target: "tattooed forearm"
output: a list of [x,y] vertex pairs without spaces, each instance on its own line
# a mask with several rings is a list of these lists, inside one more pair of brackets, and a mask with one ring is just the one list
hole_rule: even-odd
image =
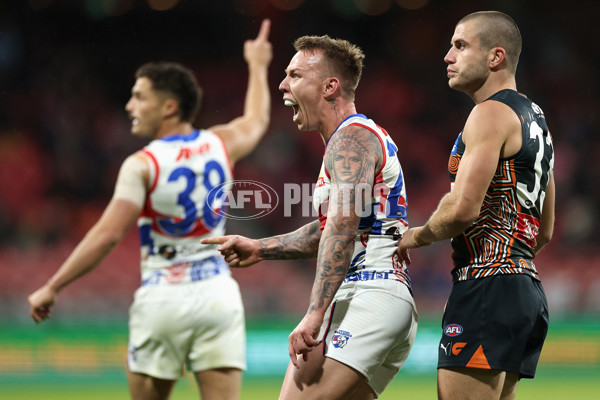
[[322,239],[319,248],[318,267],[311,295],[311,304],[309,310],[311,312],[317,309],[322,309],[328,306],[347,274],[353,252],[354,240],[354,235],[352,231],[345,234],[331,236],[326,240]]
[[261,245],[260,256],[264,259],[291,259],[312,258],[317,256],[319,242],[321,235],[320,226],[320,222],[317,220],[304,226],[293,232],[287,234],[259,240]]
[[[327,216],[327,222],[320,241],[315,280],[313,286],[308,313],[318,312],[324,313],[341,285],[350,266],[354,250],[354,244],[361,216],[358,211],[370,204],[375,175],[383,159],[381,145],[376,136],[365,128],[354,126],[349,126],[335,133],[328,145],[324,160],[325,166],[331,178]],[[363,196],[363,186],[368,188],[367,196]]]

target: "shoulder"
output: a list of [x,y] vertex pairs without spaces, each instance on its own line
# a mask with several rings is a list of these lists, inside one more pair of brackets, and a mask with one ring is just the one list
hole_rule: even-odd
[[365,126],[357,124],[351,124],[341,128],[332,135],[327,145],[326,152],[335,150],[341,148],[357,150],[368,152],[373,152],[375,148],[380,147],[380,142],[376,134],[372,130]]
[[[324,165],[327,171],[333,173],[332,177],[336,175],[338,180],[347,181],[357,178],[374,176],[375,171],[379,169],[383,162],[383,153],[380,141],[374,133],[365,127],[356,125],[348,125],[338,130],[331,136],[326,148],[324,159]],[[342,175],[337,174],[341,171],[343,171]]]
[[475,106],[470,113],[461,137],[466,146],[471,142],[479,139],[490,138],[494,138],[498,140],[505,140],[512,134],[521,130],[520,120],[515,112],[507,105],[501,102],[493,100],[487,100]]

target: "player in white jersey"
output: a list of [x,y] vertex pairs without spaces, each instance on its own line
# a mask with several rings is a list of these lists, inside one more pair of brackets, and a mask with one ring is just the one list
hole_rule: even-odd
[[364,55],[359,48],[346,41],[323,36],[303,36],[293,44],[297,51],[286,70],[286,76],[280,85],[285,104],[294,108],[294,120],[301,131],[319,130],[326,147],[323,163],[313,196],[313,201],[320,218],[288,234],[257,240],[237,236],[203,239],[203,243],[221,244],[219,249],[231,267],[246,267],[264,259],[288,259],[317,257],[317,269],[307,314],[289,337],[290,360],[279,399],[372,399],[378,397],[403,365],[414,342],[417,325],[416,307],[412,297],[408,272],[396,255],[396,245],[399,238],[407,229],[406,194],[403,176],[397,154],[398,148],[386,131],[356,111],[354,93],[360,79]]
[[176,63],[147,63],[137,70],[131,98],[125,107],[132,121],[132,134],[153,139],[146,147],[125,160],[120,170],[113,197],[100,219],[49,281],[29,296],[30,312],[36,322],[47,318],[60,290],[78,278],[94,269],[124,236],[137,219],[141,242],[141,263],[142,285],[136,292],[130,311],[130,336],[127,368],[130,392],[133,399],[167,399],[175,382],[184,372],[186,366],[195,373],[202,399],[238,399],[241,387],[242,372],[245,368],[245,336],[244,313],[238,286],[219,252],[212,246],[201,245],[198,239],[224,234],[224,220],[219,210],[225,194],[232,182],[232,165],[254,149],[266,131],[270,120],[271,99],[268,84],[268,67],[273,56],[269,39],[270,21],[265,20],[256,39],[244,43],[244,57],[248,65],[249,78],[243,115],[226,124],[203,130],[194,129],[192,123],[199,106],[200,90],[191,71]]

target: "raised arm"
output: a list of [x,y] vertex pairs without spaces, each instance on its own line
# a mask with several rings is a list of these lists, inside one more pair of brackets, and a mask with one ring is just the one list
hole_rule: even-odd
[[273,260],[278,259],[282,260],[312,258],[316,257],[321,235],[320,224],[317,220],[303,226],[295,231],[285,234],[262,239],[252,239],[236,235],[232,235],[203,239],[200,243],[207,244],[215,244],[222,245],[217,248],[223,255],[230,267],[248,267],[262,260]]
[[252,152],[266,132],[270,121],[271,105],[270,91],[268,85],[268,67],[272,58],[272,47],[268,39],[270,28],[270,20],[263,20],[257,39],[246,41],[244,45],[244,57],[248,65],[249,77],[243,115],[233,120],[227,124],[214,126],[209,129],[222,138],[228,151],[231,162],[234,163]]
[[[145,184],[140,175],[136,175],[143,167],[141,161],[132,156],[126,160],[121,169],[114,195],[98,222],[91,228],[82,240],[56,272],[45,284],[29,296],[30,314],[37,323],[50,315],[50,307],[55,303],[58,292],[72,282],[96,268],[105,257],[121,240],[133,225],[141,210],[145,193]],[[130,185],[134,184],[137,179],[137,185],[133,191]]]
[[300,367],[295,354],[305,355],[320,343],[317,338],[325,313],[348,271],[354,250],[354,244],[360,220],[357,210],[362,210],[365,205],[363,199],[368,200],[359,188],[373,188],[375,174],[383,159],[381,145],[375,135],[366,129],[354,126],[349,126],[337,132],[331,137],[325,153],[324,162],[331,177],[331,184],[329,198],[329,208],[327,212],[327,221],[320,240],[316,274],[311,294],[309,307],[306,315],[289,337],[289,354],[292,362],[296,367]]

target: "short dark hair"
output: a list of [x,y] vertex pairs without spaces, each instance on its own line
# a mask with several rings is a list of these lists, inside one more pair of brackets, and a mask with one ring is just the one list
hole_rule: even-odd
[[504,48],[506,52],[508,66],[515,73],[522,47],[522,38],[518,27],[515,21],[508,15],[498,11],[478,11],[470,14],[462,18],[457,25],[470,20],[477,19],[481,19],[478,28],[478,35],[482,47],[487,50],[497,46]]
[[334,73],[338,74],[342,81],[345,81],[345,85],[341,85],[347,93],[353,95],[359,83],[362,74],[363,62],[365,56],[362,50],[357,46],[345,40],[331,38],[327,35],[322,36],[304,36],[297,39],[294,43],[294,47],[296,51],[308,51],[321,50],[323,53]]
[[153,90],[166,92],[174,96],[178,102],[179,116],[182,121],[189,122],[193,121],[200,107],[202,92],[192,71],[178,63],[172,62],[149,62],[139,67],[135,74],[136,79],[144,77],[151,81]]

